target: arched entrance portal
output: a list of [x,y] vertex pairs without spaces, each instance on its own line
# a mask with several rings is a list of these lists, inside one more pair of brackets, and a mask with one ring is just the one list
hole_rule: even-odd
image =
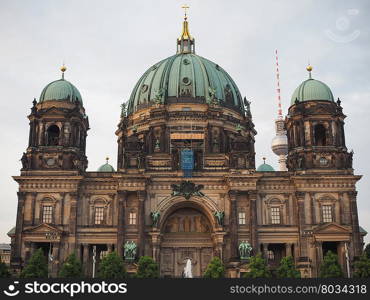
[[188,257],[192,262],[192,269],[193,277],[200,277],[204,273],[205,269],[213,256],[212,227],[208,218],[200,211],[194,208],[179,208],[170,214],[165,221],[162,227],[162,236],[160,262],[161,276],[168,277],[182,277],[185,264]]

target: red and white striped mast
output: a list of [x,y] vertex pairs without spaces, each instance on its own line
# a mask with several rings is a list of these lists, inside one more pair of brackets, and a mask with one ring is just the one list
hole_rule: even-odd
[[276,66],[276,90],[278,106],[278,114],[276,122],[275,120],[276,130],[276,135],[272,141],[272,150],[275,154],[279,156],[279,167],[280,171],[287,171],[286,164],[286,156],[288,152],[288,148],[287,137],[285,127],[285,123],[283,119],[282,110],[281,98],[280,79],[279,65],[278,56],[278,52],[279,51],[275,50]]

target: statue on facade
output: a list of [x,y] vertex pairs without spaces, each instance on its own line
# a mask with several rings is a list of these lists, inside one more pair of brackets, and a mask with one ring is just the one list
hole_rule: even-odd
[[219,226],[223,226],[224,224],[224,222],[225,212],[221,211],[218,211],[214,212],[214,215],[216,219]]
[[244,103],[246,114],[249,118],[250,117],[252,116],[251,113],[250,107],[251,101],[249,101],[245,98],[247,97],[244,97]]
[[29,167],[29,160],[25,152],[23,152],[23,154],[21,158],[22,168],[22,169],[26,170],[29,169],[30,165]]
[[127,115],[127,107],[126,103],[122,103],[121,106],[121,118],[126,117]]
[[157,227],[159,222],[160,214],[160,212],[158,211],[153,211],[155,212],[151,212],[150,215],[150,216],[152,220],[152,227]]
[[137,246],[135,242],[133,241],[126,241],[126,243],[124,245],[124,254],[125,260],[130,261],[136,260],[135,259],[137,251]]
[[239,248],[240,259],[243,260],[249,259],[252,248],[250,244],[246,241],[245,241],[240,242],[238,249]]
[[155,150],[155,152],[159,152],[160,150],[160,141],[158,137],[155,142],[154,152]]
[[209,97],[207,99],[207,104],[217,105],[218,103],[218,99],[217,101],[215,94],[216,96],[216,90],[214,88],[210,87],[208,89],[208,93]]
[[155,92],[155,95],[154,100],[155,104],[163,104],[163,98],[165,90],[164,88],[160,88],[159,90]]
[[347,164],[347,168],[352,168],[353,162],[353,156],[354,152],[352,149],[348,156]]

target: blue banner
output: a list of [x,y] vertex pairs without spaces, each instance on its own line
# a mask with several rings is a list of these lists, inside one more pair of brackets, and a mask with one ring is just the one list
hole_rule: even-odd
[[184,170],[193,170],[194,168],[194,155],[193,150],[185,149],[181,151],[181,169]]

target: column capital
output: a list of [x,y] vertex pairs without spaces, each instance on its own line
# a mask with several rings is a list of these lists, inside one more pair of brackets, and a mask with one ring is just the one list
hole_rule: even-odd
[[298,191],[296,192],[295,193],[296,198],[300,199],[298,198],[304,198],[305,194],[305,192]]
[[24,201],[27,193],[25,192],[17,192],[19,202],[20,201]]
[[139,190],[138,189],[137,194],[139,201],[143,201],[145,200],[146,192],[147,191]]
[[231,201],[235,201],[237,196],[239,193],[239,191],[237,190],[230,190],[228,193],[229,197]]

